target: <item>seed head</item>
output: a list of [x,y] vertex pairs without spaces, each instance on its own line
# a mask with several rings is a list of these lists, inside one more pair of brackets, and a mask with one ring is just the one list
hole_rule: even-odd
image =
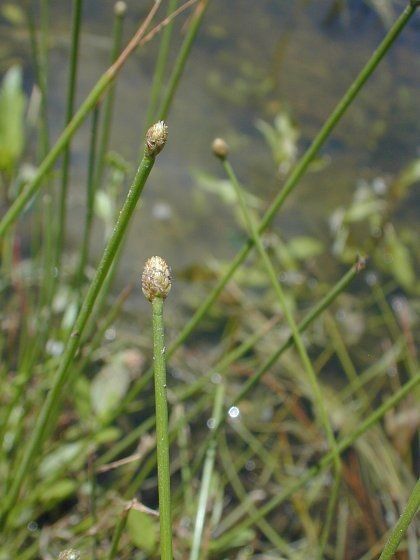
[[73,549],[63,550],[59,555],[58,560],[80,560],[80,553],[77,551]]
[[155,256],[148,259],[145,264],[142,276],[142,290],[146,298],[151,301],[157,297],[164,299],[166,298],[171,288],[171,271],[165,260],[158,256]]
[[213,141],[212,146],[213,154],[217,157],[222,160],[225,160],[228,155],[229,151],[228,145],[227,144],[224,140],[220,138],[217,138]]
[[145,149],[146,155],[151,156],[155,156],[159,154],[165,146],[168,136],[168,127],[164,121],[159,121],[153,125],[149,128],[146,134],[146,145]]
[[115,16],[119,17],[123,17],[126,13],[127,9],[127,3],[121,0],[119,1],[117,1],[114,6],[114,12]]

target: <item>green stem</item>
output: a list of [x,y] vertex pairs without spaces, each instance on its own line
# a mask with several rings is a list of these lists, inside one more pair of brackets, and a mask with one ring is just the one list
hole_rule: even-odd
[[128,515],[132,507],[131,503],[129,506],[126,506],[120,515],[118,522],[115,528],[109,552],[107,556],[107,560],[115,560],[118,550],[119,543],[123,532],[127,523]]
[[[360,264],[355,264],[319,302],[314,307],[300,323],[298,326],[300,333],[304,332],[322,313],[348,286],[357,274],[360,268]],[[241,390],[237,395],[231,405],[237,405],[259,382],[261,378],[276,362],[285,351],[293,346],[294,341],[292,336],[289,337],[263,364],[246,382]],[[152,374],[152,370],[148,370],[144,375],[140,382],[136,384],[129,393],[121,406],[118,410],[121,411],[126,404],[134,400],[141,390],[146,386],[150,379]],[[234,359],[238,359],[250,349],[249,343],[245,343],[232,352],[232,360],[228,359],[230,355],[226,356],[214,369],[217,371],[222,368],[228,367]],[[189,397],[189,391],[185,390],[185,398]],[[221,427],[226,419],[222,418]],[[250,341],[255,340],[252,336]],[[198,384],[198,388],[202,385]]]
[[170,476],[167,397],[166,392],[166,372],[165,357],[163,311],[164,300],[159,297],[155,297],[152,302],[153,318],[153,349],[155,392],[156,420],[157,455],[159,501],[160,535],[161,560],[172,560],[172,532],[171,509]]
[[28,203],[41,187],[46,175],[52,168],[54,164],[74,134],[82,124],[88,114],[97,103],[103,94],[111,84],[129,57],[140,43],[150,22],[157,10],[160,4],[160,0],[157,0],[148,15],[118,59],[101,77],[95,85],[47,155],[38,168],[32,179],[27,185],[23,192],[18,196],[0,222],[0,238],[2,238],[7,230],[17,219]]
[[76,276],[76,285],[80,290],[82,287],[82,281],[89,255],[89,251],[91,234],[94,214],[95,190],[95,178],[96,149],[99,114],[99,107],[97,104],[92,113],[92,117],[88,166],[87,190],[86,211],[82,247],[80,253],[80,259]]
[[[277,278],[276,272],[262,242],[257,228],[246,204],[244,194],[231,165],[225,158],[222,162],[225,171],[234,189],[239,202],[248,233],[251,237],[253,243],[256,247],[284,315],[291,331],[295,345],[311,385],[318,414],[326,434],[329,445],[331,449],[336,449],[336,444],[332,427],[326,409],[322,393],[317,376],[310,360],[304,344],[300,335],[299,329],[288,304],[282,288]],[[338,456],[335,463],[336,468],[339,469],[340,465]]]
[[[190,560],[199,560],[206,511],[214,465],[215,460],[217,439],[214,436],[209,442],[206,453],[206,458],[204,464],[195,522],[192,545],[190,555]],[[216,391],[212,416],[216,426],[219,423],[222,416],[225,387],[223,384],[219,384]]]
[[[287,198],[294,189],[340,120],[359,92],[410,19],[415,10],[415,5],[407,6],[362,70],[330,115],[310,146],[296,165],[284,186],[267,211],[259,225],[258,229],[259,235],[266,230]],[[205,300],[171,345],[168,351],[168,357],[171,357],[190,335],[206,314],[235,272],[247,257],[253,245],[252,240],[248,240],[233,259],[231,265]]]
[[400,543],[410,524],[420,507],[420,480],[418,480],[410,496],[406,506],[397,523],[393,529],[381,554],[378,560],[391,560],[396,552]]
[[[71,47],[70,56],[69,79],[67,93],[65,124],[67,126],[71,120],[74,112],[79,53],[79,44],[82,14],[83,0],[73,0],[73,11],[71,33]],[[55,265],[59,272],[66,232],[67,206],[67,199],[71,150],[70,141],[64,146],[63,156],[61,182],[61,188],[59,198],[59,218],[56,244]]]
[[[109,90],[108,94],[105,100],[104,106],[102,132],[99,144],[98,159],[95,180],[95,185],[96,189],[99,188],[102,182],[105,163],[105,156],[108,150],[111,130],[115,97],[115,84]],[[120,53],[122,42],[122,35],[125,12],[121,13],[116,13],[115,16],[113,31],[113,43],[111,51],[111,64],[114,63]]]
[[71,372],[70,368],[80,344],[80,340],[89,317],[92,312],[96,299],[114,259],[122,239],[130,221],[138,200],[155,161],[155,157],[145,154],[141,162],[133,183],[129,190],[112,235],[109,240],[76,320],[73,331],[69,338],[59,367],[53,380],[52,386],[47,396],[16,472],[9,492],[3,502],[2,512],[0,518],[0,526],[4,526],[10,512],[17,500],[24,481],[30,470],[37,456],[41,451],[47,429],[51,428],[49,424],[51,413],[56,409]]
[[[238,474],[234,460],[229,450],[224,433],[221,442],[220,454],[223,465],[229,481],[236,495],[240,501],[245,507],[251,519],[258,515],[258,509],[251,500],[249,495],[244,487]],[[276,549],[289,556],[291,551],[288,545],[277,533],[265,518],[256,519],[256,524],[261,531]]]
[[[355,264],[337,283],[313,308],[303,320],[299,323],[298,328],[299,334],[303,332],[309,327],[311,323],[319,317],[324,310],[328,308],[331,304],[346,288],[358,273],[360,268],[360,264]],[[249,378],[233,401],[232,405],[236,405],[254,388],[261,378],[274,364],[287,349],[293,346],[294,342],[293,336],[291,334],[288,339],[270,356],[254,374],[253,376]]]
[[[420,381],[420,373],[417,376],[411,379],[398,391],[367,417],[365,421],[360,423],[359,427],[346,437],[337,443],[337,451],[340,455],[347,449],[362,435],[384,417],[386,413],[410,393],[411,393]],[[296,482],[282,492],[275,496],[259,509],[257,519],[264,517],[275,508],[285,501],[333,463],[336,455],[336,451],[330,451],[316,464],[312,467]],[[234,530],[228,532],[214,543],[214,549],[220,549],[230,542],[233,532],[236,533],[249,527],[256,519],[251,520],[247,520],[236,526]]]
[[[162,90],[164,76],[169,54],[171,38],[173,27],[173,19],[170,24],[166,26],[161,39],[153,80],[150,93],[150,98],[146,118],[146,128],[150,126],[155,120],[155,116],[160,94]],[[168,16],[176,10],[178,4],[178,0],[169,0],[167,12]]]
[[198,32],[205,12],[209,4],[209,0],[202,0],[196,11],[189,25],[187,33],[182,45],[167,87],[163,101],[159,109],[159,119],[165,120],[167,118],[172,102],[191,50],[193,44]]

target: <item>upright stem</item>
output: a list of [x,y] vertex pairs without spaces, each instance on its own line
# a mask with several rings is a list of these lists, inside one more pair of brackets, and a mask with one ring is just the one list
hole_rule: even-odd
[[[331,450],[337,450],[333,429],[325,406],[323,394],[316,374],[302,339],[300,335],[299,328],[292,314],[280,283],[277,278],[276,273],[246,204],[244,194],[231,165],[225,158],[222,158],[223,167],[236,193],[248,231],[263,263],[270,281],[292,333],[295,345],[310,383],[318,415],[325,432],[329,446]],[[334,485],[334,492],[331,493],[331,500],[328,508],[329,512],[334,511],[340,483],[341,475],[340,471],[341,467],[340,457],[336,453],[334,461],[335,478]],[[322,559],[324,546],[326,541],[322,537],[318,557]]]
[[161,0],[156,0],[148,15],[117,60],[99,79],[69,123],[63,131],[54,145],[45,157],[31,180],[20,194],[0,221],[0,239],[9,228],[18,218],[28,203],[41,187],[46,175],[52,168],[54,164],[74,134],[82,124],[88,114],[97,103],[102,95],[113,81],[129,57],[139,45],[148,38],[145,33],[159,6]]
[[[100,137],[97,163],[95,179],[95,190],[101,186],[103,176],[105,160],[105,156],[108,150],[112,121],[115,96],[115,83],[109,89],[108,94],[104,103],[102,130]],[[114,63],[120,53],[122,41],[123,21],[124,21],[125,11],[116,11],[113,30],[113,42],[111,52],[111,56],[110,63]]]
[[80,259],[76,276],[76,285],[80,290],[82,286],[82,281],[89,254],[90,241],[94,212],[95,190],[95,175],[96,153],[97,136],[99,115],[99,107],[97,104],[92,113],[88,167],[86,206],[85,220],[82,247],[80,253]]
[[171,509],[170,476],[169,449],[168,424],[168,415],[166,389],[166,373],[163,316],[163,304],[164,300],[160,297],[156,297],[152,300],[153,320],[153,349],[155,392],[156,420],[157,455],[159,504],[161,560],[172,560],[172,532]]
[[[238,532],[245,529],[266,515],[303,487],[320,473],[330,466],[334,460],[336,453],[335,451],[330,451],[323,456],[320,461],[307,470],[297,481],[272,498],[258,510],[257,516],[252,519],[245,520],[237,525],[234,530],[227,532],[213,544],[212,548],[219,549],[227,545]],[[416,377],[411,379],[370,415],[350,434],[337,443],[337,451],[341,454],[347,449],[363,434],[377,423],[392,408],[413,391],[420,381],[420,373]]]
[[[173,26],[173,20],[169,25],[167,25],[162,35],[152,84],[150,94],[150,98],[146,118],[146,127],[149,127],[154,120],[155,115],[162,89],[164,75],[169,54],[170,44]],[[169,0],[167,12],[168,16],[175,11],[179,0]]]
[[397,551],[398,547],[412,520],[418,511],[420,506],[420,478],[416,484],[410,496],[406,506],[397,523],[393,529],[381,554],[378,560],[391,560]]
[[[208,444],[202,477],[194,529],[193,540],[190,555],[190,560],[199,560],[201,544],[204,527],[205,516],[212,477],[216,453],[216,445],[217,441],[216,437],[212,437]],[[219,423],[222,416],[225,387],[221,382],[216,391],[212,416],[214,423],[214,427]]]
[[59,367],[52,382],[52,386],[45,400],[16,472],[9,491],[4,500],[0,518],[0,527],[4,526],[11,510],[14,506],[26,477],[30,470],[37,455],[41,452],[46,432],[51,429],[50,422],[51,415],[59,404],[62,394],[71,372],[70,368],[80,344],[80,340],[101,288],[111,266],[135,208],[138,200],[155,161],[155,156],[146,152],[141,162],[134,180],[120,213],[112,235],[109,240],[77,318],[72,333],[69,338]]
[[[73,117],[75,101],[77,73],[79,54],[79,44],[81,24],[83,0],[73,0],[73,12],[71,34],[71,45],[69,75],[67,94],[65,121],[65,126],[67,126]],[[69,141],[64,148],[63,156],[61,182],[61,188],[59,198],[59,216],[57,238],[56,243],[55,266],[59,272],[60,269],[63,247],[65,240],[67,215],[66,214],[71,150]]]
[[209,4],[209,0],[202,0],[196,11],[190,24],[185,38],[178,56],[165,93],[165,96],[159,109],[159,119],[166,119],[181,77],[183,72],[193,44],[198,32],[205,12]]
[[[258,231],[260,234],[266,230],[287,198],[294,189],[340,120],[359,92],[403,29],[415,11],[416,5],[412,4],[407,6],[372,56],[336,106],[315,138],[312,143],[297,164],[287,180],[283,188],[277,196],[264,216],[258,227]],[[248,240],[233,259],[230,266],[214,288],[179,334],[168,350],[169,357],[177,350],[190,335],[206,314],[236,271],[247,257],[253,245],[252,240]],[[163,110],[160,114],[167,114]]]
[[[314,396],[315,403],[318,410],[319,417],[326,433],[327,439],[331,448],[334,449],[336,445],[332,427],[326,410],[322,393],[317,377],[299,332],[299,328],[287,303],[286,298],[280,283],[277,278],[276,272],[267,253],[247,206],[242,189],[230,164],[225,158],[222,162],[226,173],[236,193],[247,228],[252,240],[256,247],[265,268],[271,284],[284,314],[287,322],[291,330],[295,345],[310,382]],[[337,456],[338,465],[339,461]]]

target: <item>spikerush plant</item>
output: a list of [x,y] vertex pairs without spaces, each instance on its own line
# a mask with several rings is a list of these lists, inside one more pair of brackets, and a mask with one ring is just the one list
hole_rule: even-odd
[[57,370],[50,390],[38,417],[34,429],[26,447],[22,459],[3,503],[0,519],[2,526],[6,523],[9,515],[15,504],[23,484],[34,460],[41,451],[47,432],[48,426],[54,417],[71,372],[71,366],[80,344],[81,338],[103,284],[111,267],[135,209],[144,186],[155,162],[157,156],[165,146],[168,136],[168,129],[166,123],[160,121],[151,127],[146,134],[144,154],[133,182],[122,208],[113,232],[106,246],[98,268],[87,293],[69,338],[59,366]]
[[155,256],[146,261],[142,276],[142,292],[152,305],[153,329],[153,361],[155,393],[156,426],[159,505],[160,533],[161,560],[172,560],[173,556],[172,547],[172,531],[169,444],[168,411],[166,391],[166,371],[163,312],[164,302],[171,288],[171,271],[167,264],[161,257]]

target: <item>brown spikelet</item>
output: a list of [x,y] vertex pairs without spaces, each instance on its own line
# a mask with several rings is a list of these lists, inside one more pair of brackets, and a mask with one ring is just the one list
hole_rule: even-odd
[[155,256],[148,259],[145,264],[142,276],[142,290],[146,298],[151,301],[157,297],[164,299],[166,298],[171,288],[171,271],[165,260],[158,256]]

